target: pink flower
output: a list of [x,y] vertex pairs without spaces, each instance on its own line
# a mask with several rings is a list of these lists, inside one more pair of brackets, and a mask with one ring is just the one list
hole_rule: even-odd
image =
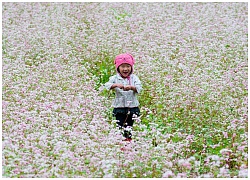
[[187,177],[186,173],[178,173],[177,176],[177,178],[186,178]]
[[236,136],[236,132],[235,134],[234,132],[232,137],[235,138]]
[[239,146],[238,145],[237,150],[242,151],[244,151],[245,147],[246,146]]
[[188,162],[188,161],[184,161],[186,162],[182,163],[182,166],[190,170],[192,167],[191,163]]
[[227,132],[223,132],[224,138],[228,138],[228,133]]

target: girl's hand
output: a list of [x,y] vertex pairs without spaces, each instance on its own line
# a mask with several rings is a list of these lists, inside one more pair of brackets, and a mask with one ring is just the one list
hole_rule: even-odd
[[131,86],[129,85],[125,86],[124,86],[123,90],[126,91],[127,91],[131,90]]
[[132,91],[137,92],[137,90],[135,86],[127,85],[128,86],[124,86],[123,90],[125,91],[134,90]]
[[111,89],[118,87],[118,88],[123,89],[124,89],[124,85],[123,84],[115,83],[117,84],[113,84],[111,87]]

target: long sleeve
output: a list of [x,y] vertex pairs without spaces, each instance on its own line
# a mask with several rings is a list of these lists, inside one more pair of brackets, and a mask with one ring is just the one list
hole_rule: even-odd
[[143,88],[142,87],[141,81],[139,79],[135,74],[134,76],[134,86],[136,87],[137,93],[140,93]]
[[104,88],[107,88],[105,89],[110,90],[111,86],[115,83],[115,79],[116,75],[112,76],[108,79],[110,80],[104,84]]

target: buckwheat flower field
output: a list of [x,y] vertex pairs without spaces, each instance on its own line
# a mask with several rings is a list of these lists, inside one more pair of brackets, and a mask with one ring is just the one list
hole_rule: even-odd
[[[152,177],[165,178],[169,177],[178,178],[227,178],[232,177],[248,178],[248,21],[248,4],[244,2],[217,3],[207,2],[199,3],[185,2],[166,3],[134,2],[121,3],[109,2],[93,3],[76,2],[72,3],[2,2],[2,176],[30,178],[73,177],[134,177],[147,178]],[[138,96],[140,102],[141,116],[135,119],[135,123],[132,131],[133,139],[130,143],[125,141],[117,128],[113,117],[111,104],[115,93],[103,89],[103,85],[115,72],[114,59],[117,54],[130,52],[136,58],[135,73],[140,79],[143,85],[143,90]]]

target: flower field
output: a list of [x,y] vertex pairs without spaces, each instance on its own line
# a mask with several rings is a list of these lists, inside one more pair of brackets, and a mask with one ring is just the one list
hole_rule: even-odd
[[[57,177],[117,177],[121,178],[136,177],[145,178],[156,177],[161,178],[171,177],[178,178],[182,177],[197,178],[208,177],[213,178],[248,177],[248,6],[247,2],[229,3],[159,3],[142,2],[134,3],[97,2],[51,3],[20,2],[18,3],[2,2],[2,176],[31,178],[36,177],[48,178]],[[141,116],[135,120],[133,131],[133,141],[130,143],[123,141],[112,114],[111,102],[114,98],[114,92],[103,90],[102,85],[116,72],[113,62],[116,55],[129,51],[136,59],[135,72],[143,84],[143,91],[138,96],[140,102]]]

